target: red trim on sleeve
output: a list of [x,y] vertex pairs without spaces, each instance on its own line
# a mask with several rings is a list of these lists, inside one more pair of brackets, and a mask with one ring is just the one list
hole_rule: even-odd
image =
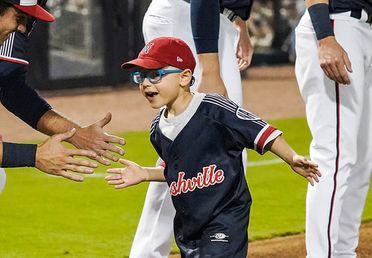
[[10,57],[0,56],[0,60],[8,61],[9,62],[16,63],[24,65],[29,65],[29,62],[19,59],[12,58]]
[[271,126],[269,126],[261,136],[258,142],[257,143],[257,151],[260,153],[262,153],[264,146],[265,143],[268,137],[275,131],[276,131],[276,128],[275,128]]
[[162,161],[160,165],[161,167],[165,168],[166,166],[166,165],[165,161]]

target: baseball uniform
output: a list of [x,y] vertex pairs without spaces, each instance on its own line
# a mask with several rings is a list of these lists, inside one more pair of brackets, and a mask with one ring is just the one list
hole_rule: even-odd
[[[28,22],[26,35],[18,32],[10,34],[10,36],[0,47],[0,101],[7,109],[33,128],[36,129],[37,123],[44,114],[52,108],[37,92],[26,83],[27,64],[29,64],[27,54],[28,35],[32,30],[35,25],[35,19],[31,18]],[[5,172],[0,168],[0,185],[5,185]],[[45,6],[46,0],[38,1],[42,6]]]
[[[143,19],[143,33],[146,43],[155,38],[162,36],[171,36],[180,38],[188,44],[195,55],[199,52],[198,48],[205,50],[203,44],[208,46],[212,45],[213,41],[218,42],[218,51],[221,69],[221,76],[225,84],[230,99],[242,106],[243,102],[240,72],[237,62],[235,52],[239,34],[227,16],[222,14],[217,17],[217,22],[219,26],[215,35],[207,35],[217,40],[203,41],[203,36],[198,39],[194,39],[191,24],[194,18],[190,13],[190,5],[189,1],[179,0],[153,0],[150,5]],[[164,183],[160,182],[151,182],[149,186],[142,214],[132,246],[130,256],[131,258],[154,257],[168,257],[171,246],[171,237],[173,233],[172,225],[170,222],[173,218],[175,213],[168,190],[168,186]],[[248,0],[241,0],[234,3],[230,1],[222,1],[221,11],[223,12],[224,7],[234,9],[236,13],[244,19],[248,18],[250,11],[252,2]],[[207,15],[200,14],[206,19],[198,28],[211,28],[209,19],[213,19],[210,10],[201,8],[203,12],[207,11]],[[200,77],[198,64],[194,73],[197,84]],[[246,163],[246,152],[243,150],[243,159]],[[207,1],[201,1],[203,5]],[[194,46],[196,42],[199,46]],[[210,4],[214,4],[211,0]]]
[[174,220],[174,229],[176,242],[180,249],[182,257],[225,257],[245,258],[247,254],[248,237],[247,232],[251,199],[245,177],[242,161],[242,149],[247,148],[253,149],[262,155],[265,151],[265,146],[282,133],[252,114],[246,111],[233,102],[216,94],[209,94],[195,93],[194,97],[184,112],[176,117],[166,118],[163,109],[153,121],[150,132],[150,139],[156,151],[166,164],[164,173],[176,212]]
[[348,1],[332,0],[329,4],[330,15],[336,40],[346,52],[351,62],[353,72],[348,74],[351,81],[351,85],[340,85],[327,77],[321,68],[318,56],[318,47],[313,24],[307,10],[296,29],[296,47],[297,57],[295,70],[301,94],[306,104],[307,121],[313,137],[310,147],[310,158],[319,165],[319,169],[322,173],[322,178],[318,185],[308,187],[306,206],[306,237],[307,257],[312,258],[335,257],[356,257],[355,250],[358,244],[359,229],[362,213],[369,187],[372,169],[372,106],[372,50],[371,46],[372,38],[372,2],[365,0]]

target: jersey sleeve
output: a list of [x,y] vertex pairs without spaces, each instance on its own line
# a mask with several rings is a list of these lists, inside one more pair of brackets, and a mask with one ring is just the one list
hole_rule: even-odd
[[163,159],[162,151],[159,142],[157,133],[158,125],[160,120],[161,112],[163,111],[160,111],[153,120],[151,124],[150,131],[150,141],[158,155]]
[[207,95],[203,101],[213,103],[216,111],[214,111],[216,121],[228,130],[235,143],[242,147],[253,149],[261,154],[265,154],[267,145],[276,138],[280,136],[282,132],[278,130],[260,118],[238,106],[237,104],[219,95],[213,95]]
[[223,7],[228,9],[232,11],[243,20],[248,20],[250,16],[251,11],[253,2],[253,0],[223,0],[222,3],[223,3]]
[[220,28],[220,4],[219,0],[191,0],[190,4],[191,26],[197,54],[206,53],[218,53],[219,26]]
[[48,111],[52,108],[37,92],[26,83],[26,68],[22,65],[9,63],[9,65],[14,66],[19,66],[15,69],[6,76],[1,76],[0,81],[0,100],[4,107],[14,114],[26,123],[32,127],[36,129],[37,124],[40,118]]

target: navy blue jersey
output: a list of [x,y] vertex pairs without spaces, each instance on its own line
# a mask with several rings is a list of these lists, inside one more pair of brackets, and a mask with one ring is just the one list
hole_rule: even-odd
[[[26,81],[27,65],[29,64],[27,55],[28,43],[28,37],[35,25],[36,21],[35,19],[29,19],[27,25],[27,31],[25,34],[19,33],[12,33],[8,39],[0,46],[0,101],[7,109],[32,127],[36,129],[38,121],[46,112],[52,108],[33,88],[28,85]],[[39,0],[38,2],[41,6],[45,6],[47,0]]]
[[244,20],[246,20],[249,18],[253,2],[253,0],[223,0],[219,3],[221,3],[221,12],[225,8],[229,9],[233,11],[240,17]]
[[[251,198],[245,178],[242,160],[242,150],[247,147],[260,153],[264,153],[266,145],[282,133],[252,114],[244,110],[231,101],[218,95],[209,94],[204,97],[195,114],[173,141],[163,135],[159,127],[159,121],[163,111],[160,112],[153,122],[150,130],[152,144],[159,155],[165,162],[164,174],[169,187],[176,213],[174,222],[176,241],[182,252],[186,252],[200,245],[198,243],[207,230],[211,236],[207,236],[209,242],[217,242],[214,234],[228,236],[226,240],[239,246],[238,251],[246,244],[247,238],[246,234],[248,223]],[[225,257],[238,257],[224,253]],[[231,248],[225,252],[235,252]]]
[[0,46],[0,64],[1,66],[5,65],[9,62],[16,63],[24,65],[28,65],[29,63],[27,53],[28,38],[27,35],[17,32],[13,32],[15,33],[10,34],[9,38]]
[[[29,65],[27,53],[28,37],[32,31],[36,24],[36,18],[29,18],[26,27],[27,28],[25,33],[13,32],[9,37],[0,47],[0,65],[6,65],[6,62],[10,62],[17,63],[24,65]],[[47,0],[38,0],[38,4],[45,8]],[[2,61],[6,61],[5,63]]]
[[36,129],[38,122],[43,115],[52,108],[37,92],[26,83],[26,67],[23,65],[15,63],[3,61],[4,62],[0,62],[0,101],[3,105],[7,109],[30,126]]
[[329,4],[330,6],[330,12],[333,13],[338,13],[350,11],[359,11],[363,9],[369,13],[370,14],[372,14],[372,1],[370,0],[330,0]]
[[191,16],[191,21],[193,36],[197,53],[218,53],[219,24],[219,13],[224,13],[225,9],[231,10],[227,12],[229,17],[232,17],[230,12],[231,11],[236,15],[240,17],[244,20],[248,19],[250,15],[253,0],[190,0]]

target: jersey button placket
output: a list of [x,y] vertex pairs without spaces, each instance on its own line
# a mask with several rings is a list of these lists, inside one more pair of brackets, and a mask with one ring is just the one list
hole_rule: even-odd
[[174,166],[173,166],[175,170],[178,170],[179,168],[178,164],[175,162],[179,159],[179,155],[176,153],[174,153],[173,156],[173,160],[175,161]]

